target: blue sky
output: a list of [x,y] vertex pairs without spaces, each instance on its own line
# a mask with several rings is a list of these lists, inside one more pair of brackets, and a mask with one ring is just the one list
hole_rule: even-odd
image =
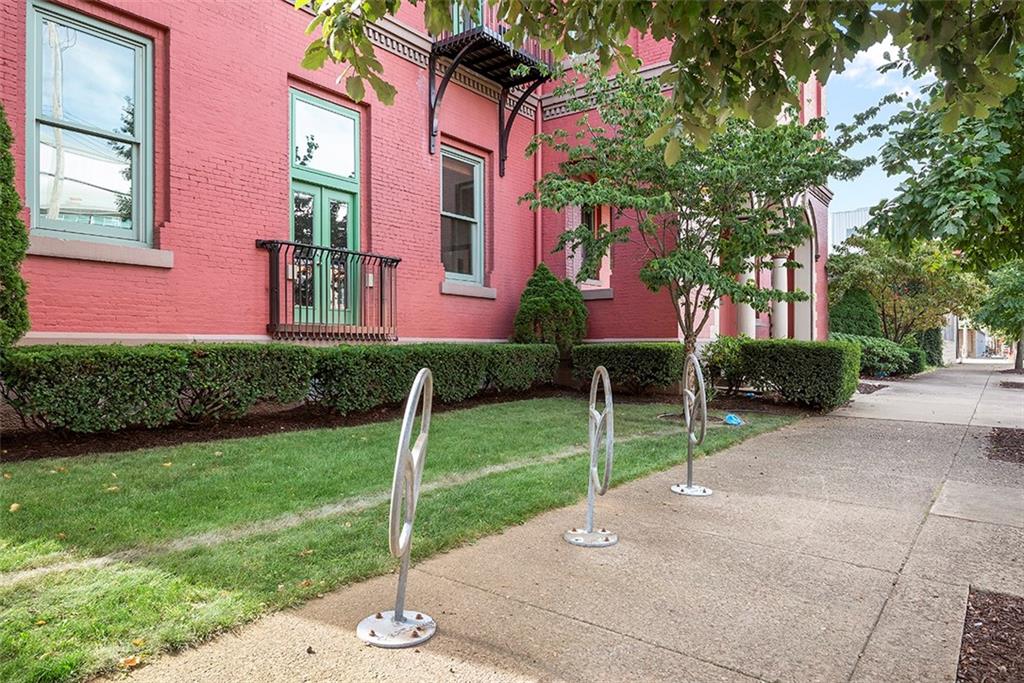
[[[885,51],[893,51],[891,43],[885,41],[858,55],[856,59],[848,63],[845,72],[830,77],[826,89],[826,101],[829,126],[851,122],[854,116],[877,103],[883,96],[896,92],[909,96],[917,96],[922,82],[905,78],[897,70],[882,74],[876,70],[887,61],[884,56]],[[832,212],[849,210],[876,205],[881,199],[892,197],[902,177],[889,177],[876,165],[865,170],[861,176],[851,181],[833,181],[829,184],[834,194],[830,208]],[[876,153],[882,144],[882,140],[868,140],[854,148],[850,153],[853,157],[860,158]],[[884,118],[895,111],[897,105],[892,105],[883,110]]]

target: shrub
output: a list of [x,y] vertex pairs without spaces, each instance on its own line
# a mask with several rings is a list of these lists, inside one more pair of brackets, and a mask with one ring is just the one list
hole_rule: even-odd
[[701,360],[704,367],[706,383],[713,386],[725,385],[728,394],[732,395],[743,383],[745,379],[740,350],[743,341],[750,339],[744,335],[736,337],[723,336],[705,345],[701,352]]
[[548,344],[495,344],[488,347],[487,377],[489,386],[499,392],[517,392],[526,391],[536,384],[552,382],[558,366],[558,350],[556,346]]
[[882,376],[903,374],[910,365],[911,361],[907,350],[894,342],[883,338],[834,333],[829,336],[832,340],[853,342],[861,347],[861,374],[872,376]]
[[857,288],[850,288],[838,302],[829,308],[829,328],[831,332],[874,337],[882,337],[881,321],[875,301],[866,290]]
[[772,339],[768,340],[744,340],[740,347],[741,361],[747,374],[747,379],[756,389],[777,391],[785,400],[824,410],[830,410],[843,404],[850,399],[857,387],[860,362],[860,353],[856,344],[841,341],[819,342]]
[[20,218],[21,204],[14,182],[15,171],[13,158],[10,152],[13,138],[2,103],[0,103],[0,351],[16,342],[29,328],[25,282],[20,273],[20,265],[25,256],[28,245],[28,237],[26,229]]
[[900,370],[900,374],[905,374],[910,375],[922,372],[927,368],[927,353],[922,349],[915,346],[908,346],[904,348],[908,355],[908,361]]
[[597,343],[576,345],[572,350],[573,375],[579,381],[588,385],[597,366],[604,365],[613,383],[628,392],[638,393],[650,388],[667,387],[682,380],[685,358],[685,348],[679,343]]
[[566,353],[585,336],[588,313],[580,290],[572,281],[557,279],[545,264],[540,263],[530,278],[521,296],[519,308],[514,319],[514,332],[512,341],[522,343],[554,343],[562,354]]
[[442,403],[458,402],[475,396],[491,386],[501,391],[524,391],[535,384],[551,382],[557,363],[557,349],[551,345],[485,344],[439,344],[344,346],[315,350],[317,361],[312,386],[312,397],[314,401],[333,411],[343,414],[399,403],[405,399],[416,373],[423,367],[430,367],[434,377],[434,396]]
[[915,337],[919,347],[925,351],[927,358],[927,364],[940,368],[943,364],[943,341],[942,330],[939,328],[935,328],[916,333]]
[[155,427],[169,424],[175,418],[178,395],[187,371],[188,356],[181,348],[154,346],[130,347],[111,345],[107,346],[40,346],[10,349],[4,359],[2,370],[4,396],[24,420],[46,427],[79,432],[113,431],[135,426]]
[[259,401],[289,403],[303,400],[307,397],[316,359],[307,347],[282,344],[209,343],[173,346],[187,355],[188,362],[178,401],[178,418],[183,421],[194,422],[240,417],[245,414]]

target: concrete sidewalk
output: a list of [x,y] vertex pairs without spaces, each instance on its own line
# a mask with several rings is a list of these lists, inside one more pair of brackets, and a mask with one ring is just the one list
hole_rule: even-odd
[[[681,467],[617,488],[598,502],[597,521],[620,534],[617,547],[589,550],[565,545],[560,533],[582,521],[583,505],[551,511],[522,526],[417,565],[410,574],[408,607],[430,613],[440,625],[437,637],[416,650],[389,651],[363,646],[354,635],[355,624],[370,612],[391,607],[396,577],[382,577],[332,593],[299,609],[275,614],[197,649],[163,658],[131,675],[139,681],[549,680],[794,681],[954,681],[969,585],[1024,595],[1024,466],[989,460],[983,453],[989,422],[1014,417],[1024,403],[1024,391],[1007,396],[1018,405],[984,408],[1002,367],[969,365],[942,370],[858,399],[839,415],[809,418],[696,463],[697,481],[716,489],[712,498],[680,498],[667,490],[682,474]],[[956,412],[945,406],[961,394],[973,396]]]

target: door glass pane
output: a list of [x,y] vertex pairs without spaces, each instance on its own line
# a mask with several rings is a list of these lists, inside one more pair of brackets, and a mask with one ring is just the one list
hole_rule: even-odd
[[132,159],[135,146],[41,124],[39,128],[39,193],[38,202],[40,215],[51,219],[106,226],[130,230],[132,226]]
[[[312,306],[314,299],[314,255],[312,251],[297,246],[293,255],[293,269],[292,274],[294,303],[299,306]],[[313,245],[315,210],[315,200],[312,194],[296,190],[293,194],[293,220],[294,242]]]
[[456,214],[470,218],[476,218],[476,208],[475,167],[471,164],[449,156],[444,156],[442,171],[442,212]]
[[57,119],[89,125],[104,130],[134,134],[135,70],[135,50],[70,26],[45,18],[41,23],[41,55],[42,69],[41,98],[43,114]]
[[473,247],[472,241],[475,224],[468,221],[441,216],[441,256],[446,272],[473,275],[473,265],[472,261]]
[[[329,203],[329,227],[331,247],[339,249],[348,249],[348,211],[349,207],[346,201],[331,199]],[[339,309],[347,307],[347,280],[348,266],[346,254],[331,253],[330,281],[332,306]]]
[[297,98],[294,102],[293,140],[294,147],[292,164],[346,178],[355,176],[356,162],[355,135],[355,123],[353,119]]

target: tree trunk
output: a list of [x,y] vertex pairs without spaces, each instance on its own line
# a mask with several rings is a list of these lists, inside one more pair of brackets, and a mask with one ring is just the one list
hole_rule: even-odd
[[1024,330],[1022,330],[1021,338],[1017,341],[1016,348],[1015,362],[1014,366],[1015,370],[1019,372],[1024,371]]

